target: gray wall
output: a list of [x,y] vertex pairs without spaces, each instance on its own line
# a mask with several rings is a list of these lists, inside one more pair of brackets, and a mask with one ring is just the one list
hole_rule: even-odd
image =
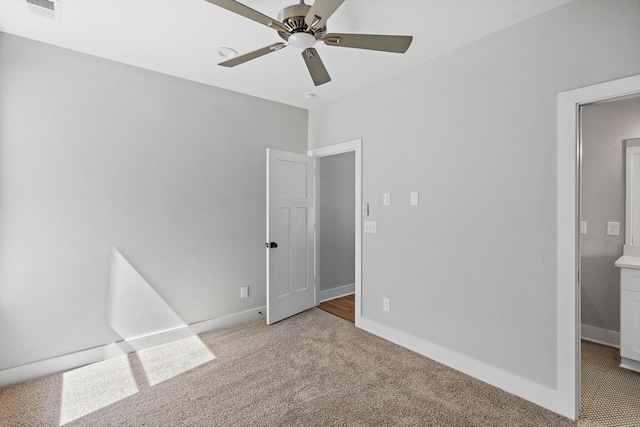
[[[117,341],[121,338],[106,323],[113,248],[118,251],[184,322],[191,323],[232,314],[265,305],[265,149],[269,147],[304,153],[307,147],[307,111],[143,70],[5,34],[0,34],[0,339],[0,370]],[[242,285],[250,285],[250,298],[239,299]]]
[[[557,94],[563,91],[640,73],[640,3],[636,0],[577,0],[311,111],[309,127],[310,148],[363,137],[363,201],[371,203],[371,220],[377,221],[378,234],[363,234],[362,316],[553,389],[557,385],[556,258],[556,200]],[[420,191],[420,207],[408,206],[409,191]],[[392,192],[392,206],[382,208],[382,193]],[[382,297],[391,299],[391,312],[382,311]]]
[[319,182],[319,278],[320,290],[323,291],[342,286],[354,284],[355,280],[355,180],[355,156],[353,152],[317,158],[317,163]]
[[[582,192],[581,219],[587,222],[587,234],[581,237],[582,293],[582,323],[591,326],[611,331],[620,332],[620,303],[619,268],[614,267],[614,262],[622,253],[625,237],[625,148],[622,140],[640,137],[640,97],[590,105],[582,107]],[[607,236],[607,221],[615,221],[620,223],[620,236]]]

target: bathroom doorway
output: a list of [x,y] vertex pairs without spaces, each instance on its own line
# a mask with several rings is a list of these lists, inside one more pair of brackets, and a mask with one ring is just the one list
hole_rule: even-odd
[[628,140],[640,136],[640,95],[580,105],[580,136],[579,141],[580,165],[579,194],[580,232],[579,236],[580,306],[580,351],[581,417],[606,425],[640,425],[640,374],[620,367],[620,269],[613,264],[623,253],[625,241],[625,147]]
[[557,174],[557,271],[557,310],[558,332],[557,370],[558,374],[556,407],[558,412],[570,418],[577,419],[580,413],[581,392],[580,388],[581,374],[581,348],[580,331],[581,327],[580,304],[580,230],[579,183],[581,156],[579,140],[580,132],[580,106],[629,96],[640,93],[640,75],[634,76],[563,92],[558,95]]

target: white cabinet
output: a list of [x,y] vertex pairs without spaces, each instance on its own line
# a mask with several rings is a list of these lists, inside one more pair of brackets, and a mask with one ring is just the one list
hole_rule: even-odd
[[630,268],[621,268],[621,346],[620,350],[621,358],[621,367],[640,372],[640,269]]

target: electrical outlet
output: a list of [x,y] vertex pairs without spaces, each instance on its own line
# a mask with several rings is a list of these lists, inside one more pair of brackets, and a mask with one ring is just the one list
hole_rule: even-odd
[[377,233],[377,223],[374,221],[365,221],[364,224],[364,232],[367,233]]
[[389,193],[384,193],[383,196],[383,205],[386,206],[390,206],[391,204],[391,194]]
[[385,297],[383,297],[383,310],[389,312],[390,310],[390,299]]
[[242,288],[241,286],[240,298],[247,298],[248,296],[248,286],[243,286]]
[[580,234],[585,235],[587,234],[587,222],[585,221],[581,221],[580,224]]

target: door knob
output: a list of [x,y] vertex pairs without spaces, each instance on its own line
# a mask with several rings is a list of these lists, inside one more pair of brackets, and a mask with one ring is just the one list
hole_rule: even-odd
[[265,243],[265,246],[268,248],[277,248],[278,246],[279,245],[275,242],[268,242],[270,243]]

